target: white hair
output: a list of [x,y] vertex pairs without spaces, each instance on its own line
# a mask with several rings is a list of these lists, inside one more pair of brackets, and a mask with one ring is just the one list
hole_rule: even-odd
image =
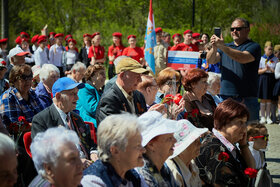
[[60,127],[51,128],[44,132],[38,133],[33,140],[30,149],[31,147],[32,158],[36,169],[39,175],[44,176],[46,175],[44,167],[44,164],[51,164],[56,165],[57,158],[59,157],[61,153],[60,148],[65,144],[69,142],[75,144],[77,147],[79,144],[79,139],[77,135],[74,131],[68,130],[64,127],[60,126]]
[[114,146],[118,147],[120,150],[125,151],[128,142],[128,138],[135,135],[136,133],[141,131],[139,124],[138,126],[137,118],[136,116],[128,113],[121,113],[123,114],[112,115],[108,116],[102,121],[98,127],[97,133],[97,137],[98,151],[99,159],[105,162],[108,162],[112,156],[110,150],[111,147]]
[[77,62],[72,66],[71,71],[76,70],[74,71],[78,71],[82,69],[86,69],[86,65],[84,63],[77,61],[79,62]]
[[0,157],[8,154],[13,153],[15,154],[16,148],[16,146],[13,140],[8,136],[2,133],[0,133]]
[[58,73],[59,75],[60,73],[60,72],[58,68],[52,64],[44,64],[41,69],[40,72],[39,76],[41,81],[44,82],[49,77],[51,72],[53,72],[53,71]]
[[216,80],[220,80],[221,79],[221,75],[213,72],[208,72],[208,77],[207,82],[210,87],[211,87],[211,86]]

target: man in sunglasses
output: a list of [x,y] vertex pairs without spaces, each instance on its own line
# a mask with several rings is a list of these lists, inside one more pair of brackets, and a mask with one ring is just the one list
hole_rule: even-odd
[[250,117],[249,121],[257,121],[259,118],[259,107],[257,95],[258,87],[258,70],[261,54],[261,49],[259,45],[248,38],[250,30],[250,25],[248,21],[242,18],[236,18],[232,23],[230,28],[233,41],[232,43],[225,44],[222,35],[219,37],[215,35],[212,36],[210,41],[213,47],[207,54],[207,63],[214,64],[220,62],[221,64],[221,87],[220,94],[223,100],[228,98],[232,98],[236,100],[244,103],[247,107],[250,113]]

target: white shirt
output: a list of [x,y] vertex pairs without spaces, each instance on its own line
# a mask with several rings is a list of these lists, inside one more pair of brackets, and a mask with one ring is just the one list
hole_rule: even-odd
[[[275,57],[271,58],[268,62],[264,57],[261,57],[260,63],[259,65],[259,69],[264,69],[266,66],[267,64],[270,68],[275,69],[276,65],[278,61],[278,58],[274,56]],[[264,73],[273,73],[269,70]]]
[[38,47],[36,51],[34,53],[35,64],[38,65],[40,65],[40,67],[44,66],[42,65],[45,64],[49,63],[47,53],[45,49],[44,50],[40,47]]
[[56,44],[54,45],[52,45],[49,52],[49,63],[54,65],[58,67],[62,67],[62,57],[63,53],[65,50],[66,49],[62,46],[63,45],[59,46]]
[[249,142],[249,148],[251,152],[253,157],[254,157],[256,165],[256,169],[260,169],[264,167],[265,163],[264,158],[264,156],[262,152],[258,150],[256,150],[253,148],[254,142]]
[[78,53],[74,50],[68,50],[66,53],[65,51],[66,55],[65,53],[66,63],[68,65],[75,64],[76,61],[78,57]]

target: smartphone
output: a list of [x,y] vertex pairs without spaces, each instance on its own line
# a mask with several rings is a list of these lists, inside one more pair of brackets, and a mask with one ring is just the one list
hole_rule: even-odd
[[214,27],[214,34],[218,37],[220,38],[221,36],[221,28],[219,27]]

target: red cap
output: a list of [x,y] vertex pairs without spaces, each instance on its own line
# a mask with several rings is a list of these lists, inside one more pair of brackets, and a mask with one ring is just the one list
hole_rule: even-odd
[[63,33],[59,33],[54,36],[55,38],[59,37],[63,37],[65,35]]
[[69,43],[72,42],[76,45],[77,44],[76,40],[71,38],[71,40],[70,38],[67,42]]
[[97,35],[101,35],[100,34],[99,32],[96,32],[92,34],[92,38],[93,38]]
[[18,36],[15,41],[16,44],[21,44],[21,38],[22,37]]
[[194,38],[196,38],[200,36],[200,33],[193,33],[192,36]]
[[39,44],[43,42],[46,42],[47,37],[44,35],[42,35],[38,37],[37,43]]
[[156,33],[161,32],[162,32],[162,28],[160,27],[156,28],[155,31]]
[[91,37],[93,36],[87,33],[86,32],[83,36],[83,38],[88,37],[92,38]]
[[112,36],[121,37],[122,37],[122,33],[118,32],[114,32],[112,35]]
[[38,37],[40,36],[37,34],[38,35],[34,35],[31,40],[31,44],[32,42],[34,44],[37,40],[38,42]]
[[190,30],[186,30],[184,33],[184,35],[188,33],[192,33],[192,31]]
[[182,35],[178,33],[176,33],[172,36],[172,40],[173,39],[176,37],[182,37]]
[[136,38],[136,36],[134,35],[130,35],[126,38],[129,40],[131,38]]
[[0,40],[0,43],[6,43],[8,40],[8,38],[4,38]]
[[54,32],[50,32],[48,36],[49,38],[50,36],[51,35],[55,36],[57,34]]
[[28,38],[21,38],[20,43],[20,44],[25,41],[26,42],[27,42],[28,44],[29,40]]
[[22,36],[22,35],[28,38],[29,38],[29,34],[23,31],[20,33],[20,36]]
[[0,58],[0,67],[6,67],[7,63],[3,60],[5,59]]
[[46,39],[48,38],[44,35],[40,35],[38,38],[38,41],[40,39],[44,39],[42,38]]
[[71,34],[65,36],[65,40],[67,43],[69,39],[72,38],[73,38]]

